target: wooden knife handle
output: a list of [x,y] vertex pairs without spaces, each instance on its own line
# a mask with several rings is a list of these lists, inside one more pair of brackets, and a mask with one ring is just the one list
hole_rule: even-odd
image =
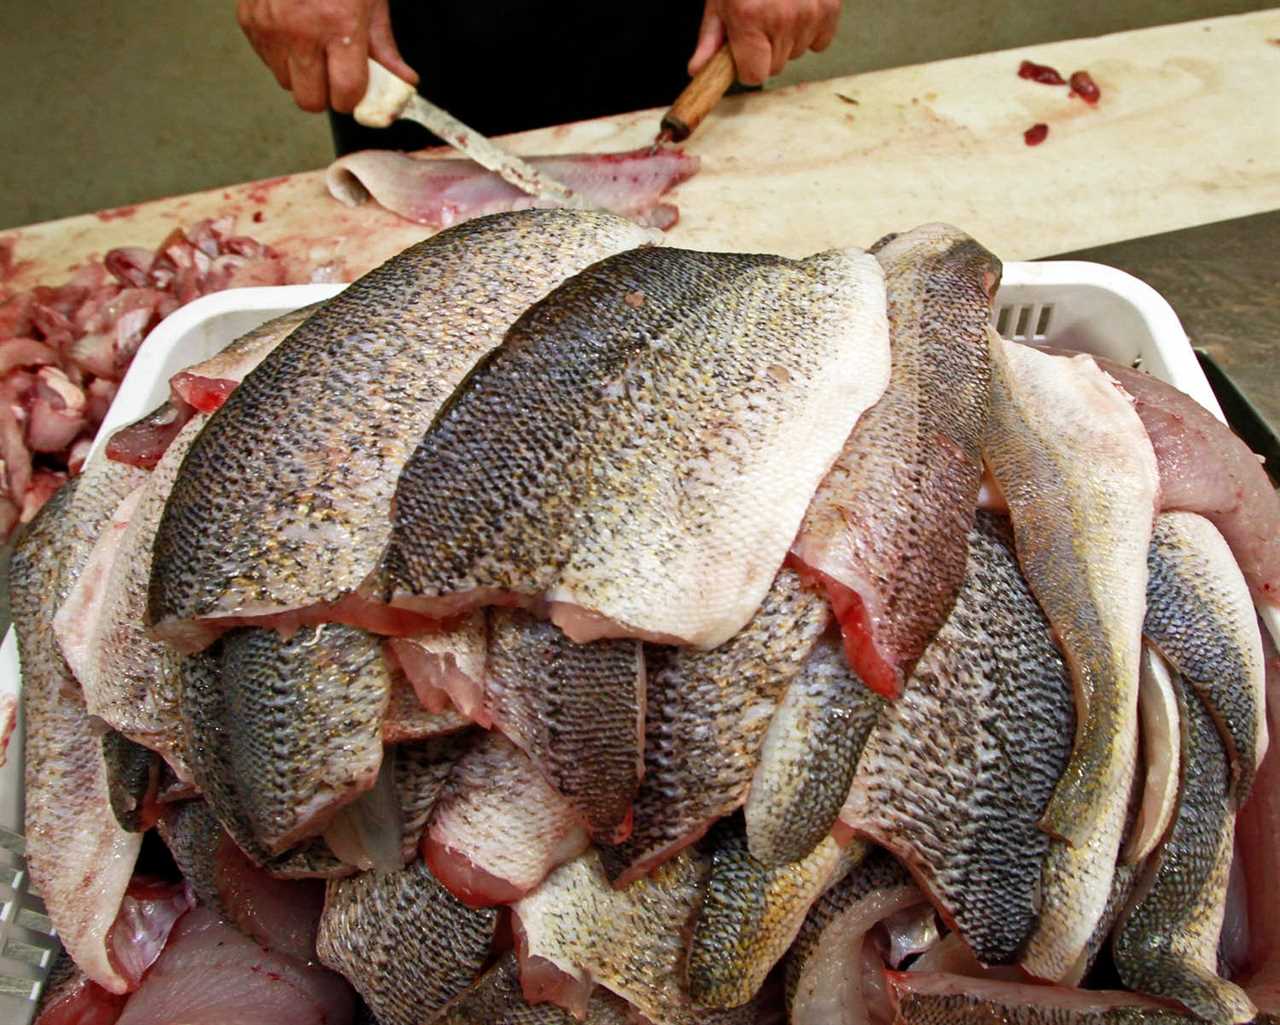
[[661,127],[676,142],[683,141],[695,130],[706,115],[715,107],[736,78],[736,66],[727,42],[694,77],[662,119]]

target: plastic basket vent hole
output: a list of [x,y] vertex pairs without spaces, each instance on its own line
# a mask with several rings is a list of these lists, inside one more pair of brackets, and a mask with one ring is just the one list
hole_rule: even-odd
[[1044,340],[1047,336],[1052,319],[1053,305],[1026,304],[1018,306],[1004,306],[999,309],[995,318],[995,327],[998,334],[1008,339],[1027,342]]

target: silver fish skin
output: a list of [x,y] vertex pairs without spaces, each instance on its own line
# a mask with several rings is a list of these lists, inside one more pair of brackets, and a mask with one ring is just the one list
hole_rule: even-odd
[[422,1025],[476,980],[485,964],[497,924],[497,910],[467,908],[438,884],[423,862],[418,861],[393,874],[368,873],[328,883],[316,947],[321,963],[343,975],[355,987],[382,1025]]
[[863,747],[884,706],[884,699],[867,688],[849,667],[840,642],[831,636],[824,636],[793,680],[769,725],[744,810],[750,853],[761,865],[775,867],[804,860],[830,834],[847,797]]
[[149,601],[150,617],[158,636],[191,653],[236,621],[272,619],[316,622],[343,616],[352,625],[376,625],[380,615],[359,602],[343,602],[375,566],[390,535],[389,509],[400,470],[440,408],[478,359],[497,344],[516,317],[565,278],[602,257],[656,240],[656,233],[609,214],[540,210],[476,219],[417,244],[370,272],[310,317],[243,379],[189,452],[157,533]]
[[600,847],[602,860],[616,885],[626,885],[701,837],[713,823],[746,802],[769,723],[789,683],[800,670],[831,621],[825,599],[803,585],[796,573],[785,569],[778,574],[761,607],[744,631],[714,650],[647,648],[647,689],[644,754],[645,768],[633,807],[633,831],[624,844]]
[[544,612],[576,642],[620,636],[713,649],[745,627],[770,587],[812,495],[861,412],[881,395],[889,373],[882,270],[862,251],[831,251],[803,260],[645,248],[604,260],[572,278],[526,312],[447,404],[407,464],[397,487],[393,531],[375,594],[399,606],[440,618],[480,605],[515,601]]
[[555,1002],[582,1012],[593,981],[627,1001],[653,1025],[695,1025],[700,1019],[683,987],[689,929],[702,898],[709,866],[705,858],[686,850],[646,878],[619,892],[611,887],[593,850],[556,869],[535,892],[513,905],[517,934],[525,937],[521,948],[522,980],[527,995],[548,966],[561,983],[545,994]]
[[901,699],[888,705],[866,744],[840,820],[855,832],[887,847],[906,863],[982,963],[1008,964],[1017,957],[1039,918],[1041,875],[1051,840],[1037,825],[1068,759],[1074,720],[1070,677],[1046,619],[1019,571],[1007,522],[980,512],[969,535],[967,571],[951,614],[920,661]]
[[697,1006],[729,1009],[747,1004],[760,990],[766,977],[786,952],[802,926],[815,899],[857,864],[867,849],[856,842],[848,853],[828,836],[809,856],[795,863],[773,868],[764,866],[750,854],[742,822],[730,818],[717,825],[707,839],[711,850],[711,869],[706,892],[693,929],[687,968],[689,996]]
[[1268,743],[1265,709],[1265,678],[1262,643],[1250,590],[1224,538],[1209,520],[1193,513],[1171,512],[1157,517],[1148,556],[1149,579],[1144,633],[1205,703],[1219,729],[1229,757],[1232,777],[1231,798],[1237,808],[1246,799]]
[[1231,776],[1227,754],[1210,713],[1190,685],[1178,680],[1182,731],[1182,782],[1178,809],[1163,844],[1148,861],[1137,888],[1136,898],[1114,932],[1112,949],[1117,970],[1125,985],[1136,991],[1176,1001],[1213,1025],[1242,1025],[1253,1020],[1258,1010],[1241,988],[1217,975],[1219,939],[1225,914],[1236,818],[1230,790]]
[[891,699],[898,696],[915,663],[948,614],[964,574],[966,538],[976,505],[981,471],[980,446],[989,406],[990,360],[987,326],[1002,268],[999,260],[967,234],[947,224],[928,224],[878,242],[872,249],[885,272],[892,357],[891,381],[880,400],[860,418],[812,500],[791,552],[825,583],[844,631],[851,665],[868,686]]
[[185,455],[208,419],[198,414],[180,430],[141,487],[126,526],[117,536],[104,533],[94,551],[109,545],[113,550],[105,580],[77,587],[54,621],[65,651],[83,687],[89,711],[126,736],[162,754],[180,779],[191,780],[190,770],[186,762],[177,691],[177,653],[149,634],[145,618],[155,533]]
[[630,830],[630,813],[643,765],[642,743],[645,700],[645,665],[640,641],[602,640],[587,644],[574,644],[558,628],[521,610],[498,610],[491,612],[485,695],[492,722],[522,748],[552,785],[578,812],[592,834],[606,841],[622,840]]
[[335,811],[374,786],[382,758],[381,726],[389,700],[390,680],[378,638],[340,623],[302,628],[287,641],[271,630],[248,627],[225,636],[221,663],[231,770],[238,784],[237,789],[256,836],[266,849],[276,855],[321,830]]
[[85,563],[97,536],[122,498],[142,481],[143,471],[100,459],[89,464],[81,475],[58,491],[18,539],[10,562],[9,579],[11,610],[22,670],[22,709],[25,726],[25,825],[28,865],[34,890],[39,893],[62,943],[89,977],[110,992],[123,993],[129,986],[108,957],[108,939],[140,848],[142,835],[122,830],[112,809],[99,735],[84,706],[80,690],[59,649],[51,622]]

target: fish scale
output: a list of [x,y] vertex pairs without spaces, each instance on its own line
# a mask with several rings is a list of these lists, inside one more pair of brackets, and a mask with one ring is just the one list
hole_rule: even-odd
[[524,309],[569,275],[604,256],[656,240],[658,234],[613,215],[539,210],[475,219],[411,247],[357,281],[314,313],[243,379],[190,450],[157,532],[149,614],[158,634],[191,652],[207,645],[231,617],[270,617],[336,600],[353,591],[375,566],[390,534],[389,505],[403,464],[455,386]]
[[799,262],[773,257],[644,248],[613,256],[573,277],[522,315],[499,348],[482,361],[450,400],[405,467],[396,492],[393,529],[376,595],[437,618],[496,601],[546,607],[551,619],[577,642],[621,635],[714,648],[745,626],[770,586],[811,495],[861,411],[881,394],[888,374],[888,345],[880,266],[862,251],[827,252]]
[[1020,573],[1006,522],[981,512],[968,539],[968,569],[950,616],[924,654],[901,699],[888,705],[867,741],[841,820],[856,832],[886,846],[912,868],[948,920],[985,965],[1014,961],[1039,918],[1041,873],[1051,840],[1037,825],[1067,760],[1074,723],[1070,677],[1046,620]]
[[444,1009],[436,1020],[439,1025],[628,1025],[631,1021],[626,1004],[598,989],[594,991],[588,1004],[585,1018],[580,1020],[552,1003],[529,1004],[525,1000],[521,988],[518,961],[513,951],[504,955],[470,988]]

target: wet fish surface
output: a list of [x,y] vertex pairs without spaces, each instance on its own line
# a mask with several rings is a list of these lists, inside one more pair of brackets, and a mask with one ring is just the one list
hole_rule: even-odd
[[602,846],[600,853],[610,877],[623,886],[702,836],[713,822],[746,802],[768,726],[788,684],[800,670],[831,621],[825,599],[803,585],[798,576],[786,568],[778,574],[760,609],[745,629],[723,645],[708,652],[686,649],[647,648],[647,691],[644,752],[645,768],[633,807],[633,831],[626,842],[615,847]]
[[444,793],[449,776],[459,761],[471,748],[474,738],[465,732],[401,743],[384,753],[384,760],[394,757],[394,776],[402,819],[403,850],[402,859],[406,864],[417,856],[418,845],[439,799]]
[[[508,952],[486,971],[475,984],[448,1005],[435,1020],[441,1025],[575,1025],[579,1020],[555,1004],[547,1003],[531,1005],[523,998],[518,961],[514,952]],[[627,1004],[596,989],[592,994],[581,1025],[629,1025],[630,1019]]]
[[751,855],[765,866],[778,866],[806,859],[831,831],[847,798],[864,744],[884,706],[884,700],[866,687],[848,666],[841,643],[829,635],[821,639],[787,689],[785,696],[770,722],[744,811]]
[[1152,857],[1138,885],[1136,901],[1123,917],[1113,939],[1113,954],[1120,977],[1133,990],[1178,1001],[1201,1018],[1219,1025],[1241,1025],[1252,1020],[1258,1011],[1242,990],[1217,974],[1219,938],[1223,924],[1234,838],[1235,812],[1230,793],[1231,777],[1227,755],[1210,714],[1191,686],[1177,679],[1182,717],[1182,781],[1178,810],[1163,844]]
[[446,891],[420,860],[393,874],[368,873],[328,883],[317,948],[321,962],[340,973],[352,983],[383,1025],[419,1025],[473,983],[485,965],[497,922],[496,910],[468,908]]
[[1157,517],[1148,558],[1149,578],[1144,633],[1205,703],[1218,726],[1230,760],[1232,779],[1231,795],[1237,807],[1247,796],[1268,741],[1265,711],[1265,679],[1261,638],[1249,588],[1220,532],[1206,519],[1193,513],[1165,513]]
[[120,826],[130,832],[144,832],[152,826],[150,819],[154,816],[159,780],[159,758],[154,752],[133,742],[113,730],[108,730],[101,736],[101,749],[105,767],[110,804]]
[[[389,536],[388,508],[401,467],[453,388],[525,308],[571,274],[604,256],[653,241],[653,232],[611,215],[540,210],[474,220],[412,247],[366,275],[305,321],[240,383],[189,452],[157,533],[149,612],[158,635],[187,651],[198,650],[234,621],[270,618],[337,601],[352,592],[374,566]],[[372,614],[349,603],[346,616],[360,626]],[[328,619],[340,614],[331,608],[315,614]],[[321,458],[321,453],[342,453],[342,459]]]
[[923,650],[946,617],[964,574],[966,536],[972,523],[981,475],[980,447],[989,403],[990,362],[987,323],[1001,272],[1000,260],[967,235],[949,225],[931,224],[886,239],[872,248],[885,271],[893,369],[885,395],[858,421],[835,464],[816,492],[792,550],[797,560],[824,583],[844,632],[850,664],[870,688],[896,698]]
[[643,762],[642,744],[645,695],[645,671],[641,643],[627,640],[604,640],[576,645],[556,627],[521,610],[496,609],[491,614],[485,683],[486,701],[493,724],[525,750],[555,789],[577,810],[592,834],[607,841],[623,839],[630,828],[630,814]]
[[1016,959],[1039,917],[1041,873],[1051,840],[1037,825],[1068,758],[1074,722],[1070,677],[1046,619],[1020,572],[1007,522],[981,512],[968,538],[968,566],[953,611],[920,661],[901,699],[888,705],[868,739],[841,820],[847,826],[891,850],[909,866],[983,964],[1005,964]]
[[888,377],[888,346],[881,271],[873,258],[859,251],[832,251],[803,260],[643,248],[604,260],[572,278],[526,312],[447,404],[407,464],[397,487],[393,527],[377,596],[438,619],[483,604],[520,602],[541,609],[576,642],[620,635],[714,648],[745,627],[769,588],[812,494],[862,410],[879,398]]

